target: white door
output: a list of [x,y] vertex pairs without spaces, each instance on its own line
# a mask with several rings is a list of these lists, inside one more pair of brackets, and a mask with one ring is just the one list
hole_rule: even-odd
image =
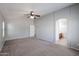
[[30,37],[34,37],[35,33],[35,26],[34,25],[30,25]]

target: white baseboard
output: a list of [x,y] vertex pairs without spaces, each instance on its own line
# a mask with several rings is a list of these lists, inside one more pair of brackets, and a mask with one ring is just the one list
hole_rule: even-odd
[[1,46],[0,51],[1,51],[3,46]]
[[0,52],[1,51],[5,43],[6,42],[3,42],[0,48]]
[[79,49],[71,47],[71,49],[73,49],[79,51]]
[[7,38],[6,41],[10,40],[14,40],[18,39],[17,40],[21,39],[25,38],[23,39],[27,38],[25,39],[30,38],[35,38],[33,37],[18,37],[16,38]]

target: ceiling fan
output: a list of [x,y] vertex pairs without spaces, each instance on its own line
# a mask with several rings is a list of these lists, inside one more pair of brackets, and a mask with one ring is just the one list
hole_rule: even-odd
[[28,17],[26,18],[36,19],[41,16],[39,15],[34,13],[34,11],[30,11],[30,13],[28,14],[24,14]]

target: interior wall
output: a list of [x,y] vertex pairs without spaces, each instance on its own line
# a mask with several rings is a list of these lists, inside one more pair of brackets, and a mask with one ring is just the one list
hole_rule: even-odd
[[30,25],[33,24],[33,20],[29,19],[25,18],[27,17],[21,16],[19,17],[9,18],[6,20],[7,26],[6,24],[7,28],[6,30],[7,32],[7,40],[10,40],[18,38],[22,38],[26,37],[24,38],[30,37]]
[[[56,20],[63,19],[70,19],[70,8],[64,8],[55,12],[42,17],[39,19],[35,20],[35,27],[36,31],[35,34],[36,32],[36,37],[39,39],[45,40],[53,42],[57,41],[55,40],[56,38],[56,26],[55,28],[56,24]],[[68,43],[69,45],[69,40]],[[66,32],[66,34],[67,34],[67,33]]]
[[3,37],[3,23],[4,19],[1,13],[0,14],[0,51],[3,46],[5,39],[4,40],[5,32]]
[[55,40],[55,26],[54,15],[53,14],[49,14],[36,20],[35,21],[35,33],[37,38],[40,39],[52,42],[56,41]]
[[79,47],[79,4],[77,4],[71,7],[70,8],[71,12],[70,10],[70,15],[69,26],[68,37],[70,41],[71,44],[69,45],[72,47],[76,47],[78,45]]

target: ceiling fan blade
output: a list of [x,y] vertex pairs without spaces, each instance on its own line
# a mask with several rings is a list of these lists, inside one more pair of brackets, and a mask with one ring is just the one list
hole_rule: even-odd
[[35,17],[32,19],[36,19],[36,18],[41,16],[39,15],[34,13],[34,11],[30,11],[30,13],[28,14],[24,14],[27,18],[31,18],[31,16]]
[[34,16],[40,17],[40,15],[36,15]]
[[24,14],[25,17],[30,18],[30,14]]

